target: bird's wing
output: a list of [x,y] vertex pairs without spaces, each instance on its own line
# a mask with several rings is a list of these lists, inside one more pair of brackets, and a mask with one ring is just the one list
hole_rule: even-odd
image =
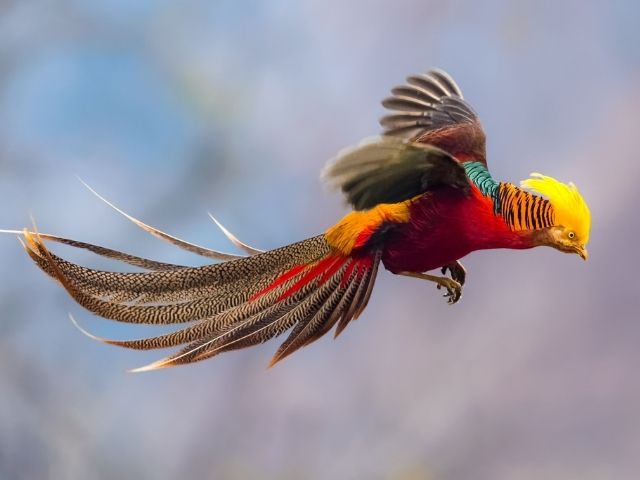
[[357,210],[366,210],[380,204],[398,203],[443,186],[451,186],[466,192],[470,186],[463,166],[451,155],[445,151],[432,145],[416,143],[401,139],[386,136],[367,141],[356,147],[342,151],[324,170],[323,177],[331,185],[342,190],[348,202]]
[[424,74],[408,76],[404,85],[398,86],[391,90],[392,95],[382,101],[383,106],[392,112],[380,120],[384,135],[397,137],[436,146],[448,152],[462,162],[474,160],[486,164],[485,135],[477,115],[472,108],[463,98],[462,92],[454,80],[443,70],[433,70]]

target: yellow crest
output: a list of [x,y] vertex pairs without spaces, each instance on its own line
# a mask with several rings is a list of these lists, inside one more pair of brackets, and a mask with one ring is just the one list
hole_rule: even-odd
[[575,232],[578,237],[584,244],[588,243],[591,224],[591,216],[589,208],[575,185],[571,181],[567,184],[560,182],[554,178],[537,173],[532,173],[530,178],[522,181],[520,186],[549,199],[553,208],[555,225],[561,225]]

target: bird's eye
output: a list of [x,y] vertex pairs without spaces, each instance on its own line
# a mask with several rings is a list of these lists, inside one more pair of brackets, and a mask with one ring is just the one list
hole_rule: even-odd
[[571,230],[568,234],[568,238],[570,239],[574,239],[575,237],[575,233],[572,231]]

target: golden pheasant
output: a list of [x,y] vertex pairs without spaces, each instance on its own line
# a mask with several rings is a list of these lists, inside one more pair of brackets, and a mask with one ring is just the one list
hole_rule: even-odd
[[[336,336],[364,310],[371,295],[380,261],[390,272],[428,280],[445,289],[450,304],[459,301],[466,274],[458,260],[474,250],[501,248],[523,249],[547,245],[563,252],[576,253],[586,261],[591,219],[589,209],[576,187],[536,173],[518,186],[494,180],[487,169],[484,132],[475,113],[452,78],[443,71],[411,76],[382,103],[391,112],[381,120],[383,135],[340,153],[324,170],[324,179],[342,191],[354,209],[323,234],[266,253],[249,247],[220,227],[248,256],[230,255],[193,245],[147,225],[120,211],[143,229],[178,246],[221,262],[195,268],[150,260],[95,245],[26,230],[21,233],[27,253],[43,271],[58,281],[79,304],[101,317],[122,322],[159,325],[190,323],[178,331],[143,339],[117,340],[98,338],[107,344],[136,349],[151,349],[183,346],[177,353],[134,371],[143,371],[196,362],[229,351],[258,344],[291,330],[273,358],[271,365],[317,339],[334,327]],[[133,273],[101,271],[78,265],[53,254],[45,245],[45,239],[81,248],[147,270]],[[438,268],[451,278],[424,273]]]

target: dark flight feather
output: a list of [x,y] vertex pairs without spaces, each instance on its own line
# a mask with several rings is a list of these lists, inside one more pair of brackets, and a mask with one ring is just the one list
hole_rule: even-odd
[[464,192],[468,191],[469,185],[464,168],[448,153],[436,147],[409,142],[391,137],[382,137],[343,152],[325,169],[323,176],[332,185],[341,189],[349,202],[357,210],[366,210],[379,204],[400,202],[443,186],[449,186],[457,188]]
[[382,101],[382,105],[392,112],[380,120],[384,135],[401,138],[438,147],[446,151],[461,161],[475,160],[486,164],[485,135],[475,111],[463,98],[461,90],[452,78],[442,70],[433,70],[427,73],[408,77],[405,84],[391,89],[392,95]]

